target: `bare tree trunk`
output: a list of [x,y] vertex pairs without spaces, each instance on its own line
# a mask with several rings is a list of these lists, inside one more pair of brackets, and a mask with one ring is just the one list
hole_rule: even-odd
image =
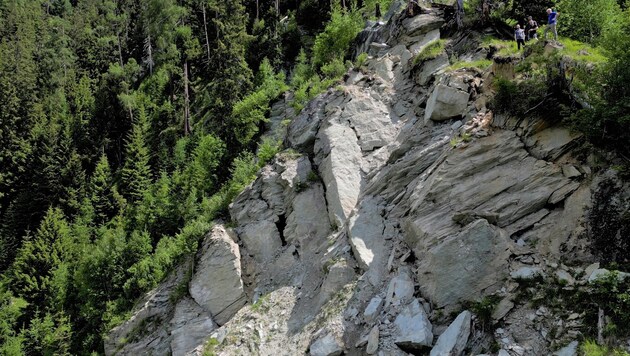
[[205,5],[202,4],[203,22],[204,22],[205,38],[206,42],[207,56],[208,64],[210,61],[210,47],[208,33],[207,25],[206,12]]
[[603,330],[605,326],[605,317],[604,310],[600,307],[598,310],[598,326],[597,324],[598,332],[597,344],[602,345],[604,344]]
[[152,49],[151,38],[150,33],[147,37],[147,45],[146,43],[148,58],[148,62],[150,73],[152,76],[154,62],[152,56]]
[[117,34],[118,46],[119,62],[121,67],[125,67],[124,66],[122,55],[121,41],[120,37],[120,33],[118,32]]
[[190,123],[189,100],[189,94],[188,85],[189,87],[188,78],[188,66],[187,59],[184,63],[184,93],[185,97],[184,108],[184,135],[187,136],[191,133]]
[[275,8],[277,16],[279,16],[279,0],[276,0],[275,3]]
[[259,0],[256,0],[256,20],[260,19],[259,18]]

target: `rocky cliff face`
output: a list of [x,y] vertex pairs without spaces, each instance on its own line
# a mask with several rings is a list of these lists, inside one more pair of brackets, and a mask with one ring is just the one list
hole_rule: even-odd
[[[591,261],[585,218],[600,180],[589,167],[578,164],[570,151],[580,138],[569,130],[534,119],[515,120],[496,116],[487,108],[494,73],[468,69],[449,72],[446,54],[415,65],[412,58],[439,37],[444,20],[439,10],[427,10],[411,19],[398,11],[386,25],[373,25],[361,36],[368,41],[360,44],[370,55],[365,68],[348,72],[344,83],[313,100],[286,128],[285,146],[289,148],[261,171],[256,179],[230,206],[233,228],[217,224],[207,236],[199,253],[140,303],[131,319],[111,332],[106,345],[106,354],[190,355],[203,353],[227,355],[362,355],[366,354],[397,355],[425,352],[435,355],[479,354],[498,345],[501,355],[547,355],[578,337],[578,322],[565,322],[545,308],[532,309],[529,304],[515,300],[519,281],[553,275],[571,284],[581,284],[580,275],[588,279],[596,266],[585,272],[581,265]],[[488,321],[461,308],[488,299],[499,301]],[[180,283],[187,283],[189,295],[175,302],[170,296]],[[283,101],[274,106],[272,124],[284,119]],[[488,333],[484,324],[495,321],[503,326]],[[578,262],[572,268],[562,264],[569,257]]]

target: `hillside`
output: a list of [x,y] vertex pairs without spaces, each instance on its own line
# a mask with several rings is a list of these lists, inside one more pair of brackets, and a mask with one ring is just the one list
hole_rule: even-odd
[[[187,1],[153,0],[145,2],[94,0],[82,2],[54,1],[0,1],[0,355],[297,355],[628,355],[630,278],[629,102],[630,20],[626,0],[465,1],[461,10],[455,1],[417,2],[378,0],[328,2],[268,0]],[[512,28],[531,13],[540,24],[539,37],[517,50]],[[542,39],[548,6],[560,13],[559,39]]]
[[[508,71],[499,56],[488,69],[450,67],[446,50],[416,61],[413,53],[425,53],[439,43],[449,49],[454,39],[440,37],[445,14],[435,7],[413,17],[398,9],[388,22],[365,29],[357,46],[370,54],[362,64],[346,73],[343,82],[315,98],[294,118],[287,117],[286,101],[274,103],[269,127],[281,132],[286,147],[230,205],[230,224],[217,222],[205,238],[201,250],[163,285],[139,303],[133,317],[110,333],[105,349],[107,354],[161,354],[250,355],[425,354],[438,355],[482,354],[517,355],[576,354],[580,341],[596,336],[597,300],[597,277],[606,275],[591,241],[601,230],[595,213],[614,200],[621,211],[628,203],[627,186],[613,170],[582,161],[576,151],[584,137],[559,122],[532,115],[523,120],[491,111],[489,106],[496,94],[493,83]],[[480,53],[476,47],[458,55],[473,61]],[[172,301],[177,285],[187,285],[187,291]],[[291,119],[287,126],[272,124]]]

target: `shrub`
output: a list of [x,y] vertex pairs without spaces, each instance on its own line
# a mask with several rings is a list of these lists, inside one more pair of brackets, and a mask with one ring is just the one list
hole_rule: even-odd
[[551,98],[547,98],[547,85],[543,80],[532,79],[518,83],[507,79],[499,78],[495,83],[497,92],[492,102],[492,107],[499,113],[507,114],[518,118],[522,118],[527,115],[532,114],[536,114],[547,115],[551,117],[559,117],[559,108],[557,103]]
[[323,31],[316,37],[313,49],[313,63],[316,68],[320,68],[324,65],[336,59],[343,59],[347,53],[351,43],[362,28],[363,24],[362,18],[358,12],[353,10],[351,11],[344,10],[339,6],[334,6],[330,20]]

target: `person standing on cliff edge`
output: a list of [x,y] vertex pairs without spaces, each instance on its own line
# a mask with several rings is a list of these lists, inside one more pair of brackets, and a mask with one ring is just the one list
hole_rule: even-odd
[[553,9],[547,9],[548,21],[547,27],[545,29],[544,33],[545,41],[547,38],[547,32],[551,30],[554,35],[554,39],[557,43],[558,38],[557,31],[556,25],[557,27],[557,20],[558,14],[557,12],[552,10]]

